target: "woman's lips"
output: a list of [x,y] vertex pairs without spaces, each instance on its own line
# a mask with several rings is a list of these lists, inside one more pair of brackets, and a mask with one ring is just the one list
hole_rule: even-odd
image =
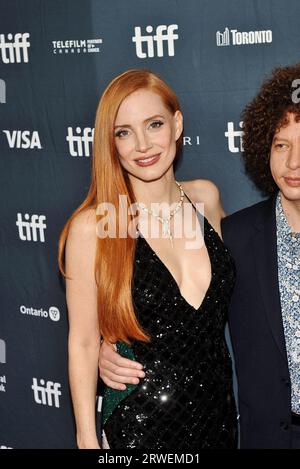
[[159,160],[160,156],[160,154],[156,155],[155,155],[149,158],[141,158],[137,160],[135,160],[136,164],[143,167],[148,166],[154,164]]
[[285,182],[290,186],[293,187],[300,187],[300,178],[296,178],[284,177]]

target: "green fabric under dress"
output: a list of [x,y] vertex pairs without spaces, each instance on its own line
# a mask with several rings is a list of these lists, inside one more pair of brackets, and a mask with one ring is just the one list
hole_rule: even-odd
[[[126,390],[116,390],[106,386],[104,393],[102,407],[102,426],[104,426],[107,420],[110,416],[114,410],[122,400],[128,396],[137,386],[136,384],[126,384]],[[128,359],[135,360],[134,352],[130,346],[123,342],[117,342],[117,350],[120,355]]]

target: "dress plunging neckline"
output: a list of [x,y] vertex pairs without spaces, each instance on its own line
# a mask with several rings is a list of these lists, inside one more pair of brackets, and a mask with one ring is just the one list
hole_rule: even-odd
[[[213,276],[214,271],[213,264],[213,260],[206,242],[207,241],[206,232],[209,226],[209,222],[203,214],[204,222],[204,235],[203,233],[204,244],[207,250],[208,255],[210,262],[210,266],[211,276],[209,285],[203,298],[199,306],[195,307],[187,301],[187,300],[182,294],[179,286],[174,276],[170,270],[150,245],[144,236],[143,237],[141,233],[138,229],[139,234],[138,238],[142,239],[146,245],[150,250],[157,260],[162,266],[169,276],[184,303],[195,312],[199,311],[202,307],[205,301],[212,286]],[[196,214],[201,228],[201,224],[199,218],[199,213],[197,209],[193,203],[185,193],[185,195],[196,210]]]

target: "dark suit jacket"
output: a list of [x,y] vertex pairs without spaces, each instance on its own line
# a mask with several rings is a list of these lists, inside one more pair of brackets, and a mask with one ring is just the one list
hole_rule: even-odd
[[241,438],[241,448],[291,448],[291,389],[281,312],[277,265],[276,220],[275,209],[276,195],[267,200],[226,217],[222,222],[222,230],[224,242],[233,255],[237,270],[237,279],[229,311],[229,325],[234,354],[238,384],[238,392]]

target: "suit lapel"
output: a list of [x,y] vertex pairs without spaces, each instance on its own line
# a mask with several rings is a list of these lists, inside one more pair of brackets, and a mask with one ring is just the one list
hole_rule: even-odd
[[276,203],[276,194],[266,202],[256,221],[255,227],[257,231],[252,238],[252,244],[258,281],[268,322],[274,338],[277,345],[283,358],[287,361],[284,332],[282,318],[280,299],[278,275],[277,248],[276,223],[276,215],[275,211]]

